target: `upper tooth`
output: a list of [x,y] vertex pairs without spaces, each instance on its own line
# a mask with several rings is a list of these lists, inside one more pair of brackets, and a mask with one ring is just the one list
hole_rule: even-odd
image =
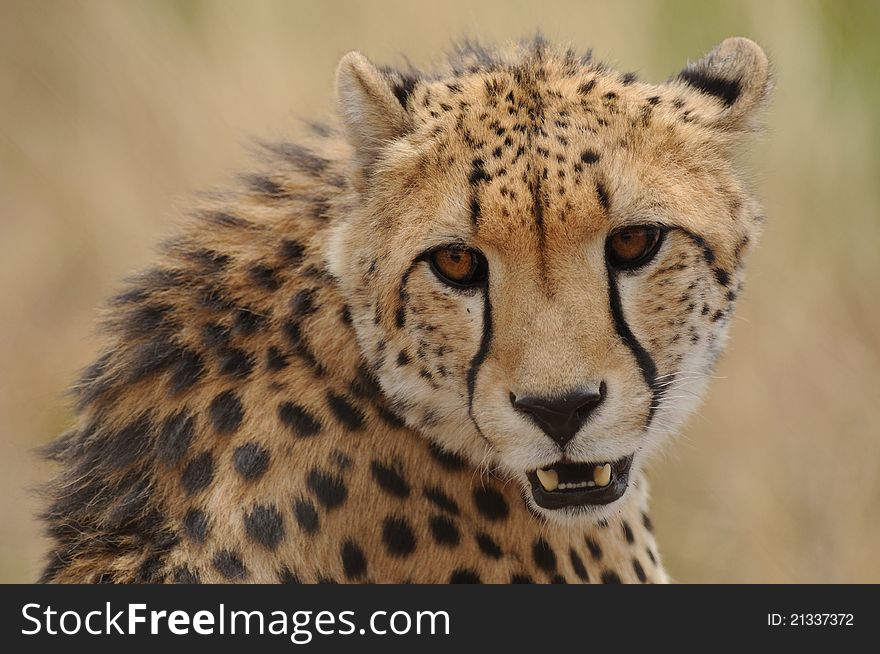
[[594,467],[593,478],[597,486],[601,487],[606,486],[610,483],[611,477],[611,466],[608,462],[602,465]]
[[548,491],[556,490],[559,485],[558,474],[555,470],[551,469],[550,470],[538,469],[537,471],[537,475],[544,489]]

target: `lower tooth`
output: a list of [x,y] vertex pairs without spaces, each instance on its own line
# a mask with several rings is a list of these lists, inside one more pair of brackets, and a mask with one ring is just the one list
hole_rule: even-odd
[[608,462],[603,465],[594,467],[593,476],[595,484],[600,487],[606,486],[610,483],[611,477],[611,466]]

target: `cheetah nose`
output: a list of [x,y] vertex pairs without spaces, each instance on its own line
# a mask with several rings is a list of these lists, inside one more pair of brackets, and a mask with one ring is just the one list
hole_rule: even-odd
[[556,397],[547,397],[527,395],[520,397],[511,392],[510,401],[517,410],[528,415],[547,435],[561,447],[565,446],[575,435],[593,412],[602,402],[606,393],[606,385],[602,381],[597,390],[590,388],[581,388]]

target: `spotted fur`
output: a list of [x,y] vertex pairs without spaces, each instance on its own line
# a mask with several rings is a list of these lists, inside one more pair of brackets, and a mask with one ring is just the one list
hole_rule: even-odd
[[[663,85],[648,84],[538,39],[497,51],[468,43],[435,72],[379,70],[356,52],[341,61],[336,80],[341,122],[315,125],[300,142],[262,143],[262,164],[226,194],[208,199],[164,246],[157,264],[133,279],[109,305],[104,352],[75,385],[78,422],[46,451],[62,467],[44,517],[54,544],[42,580],[58,582],[665,582],[648,514],[643,462],[691,411],[719,354],[742,281],[743,257],[756,238],[762,215],[731,167],[731,149],[752,128],[769,86],[766,56],[746,39],[730,39]],[[635,453],[630,487],[621,499],[599,510],[547,511],[534,505],[524,473],[565,456],[574,461],[612,460]],[[512,409],[510,392],[562,393],[584,381],[606,382],[608,397],[575,438],[562,447]],[[615,272],[605,263],[604,239],[614,227],[649,222],[669,230],[656,259],[638,273]],[[480,248],[490,264],[487,284],[466,292],[445,287],[429,269],[423,253],[448,242]]]

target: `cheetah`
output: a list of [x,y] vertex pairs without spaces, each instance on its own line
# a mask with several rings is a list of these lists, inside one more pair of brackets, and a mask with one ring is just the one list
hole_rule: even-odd
[[649,517],[645,464],[697,405],[723,347],[734,304],[743,285],[743,260],[760,232],[764,214],[735,170],[734,151],[757,127],[772,84],[768,60],[760,46],[745,38],[730,38],[662,84],[650,84],[538,37],[495,49],[469,42],[456,48],[433,72],[378,67],[356,51],[342,57],[336,76],[338,119],[308,124],[296,142],[258,141],[253,171],[199,202],[163,247],[157,263],[131,279],[105,310],[103,352],[74,385],[77,422],[44,451],[62,470],[50,485],[44,519],[52,544],[42,582],[176,583],[570,583],[667,582]]

